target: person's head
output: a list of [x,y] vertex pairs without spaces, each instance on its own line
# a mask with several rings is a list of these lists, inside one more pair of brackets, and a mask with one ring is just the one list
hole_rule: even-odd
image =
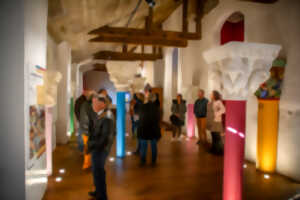
[[150,97],[149,96],[152,92],[152,88],[150,84],[147,84],[144,89],[144,93],[146,98]]
[[89,97],[91,93],[91,90],[85,89],[87,90],[83,90],[83,94],[86,98],[90,98]]
[[98,94],[102,94],[106,96],[108,95],[107,90],[103,88],[99,90],[98,93]]
[[198,92],[198,98],[200,99],[204,98],[205,94],[205,91],[203,89],[199,89]]
[[137,93],[137,98],[142,102],[146,101],[145,100],[145,95],[142,93]]
[[181,102],[182,100],[182,95],[181,94],[177,94],[177,102]]
[[213,92],[212,90],[211,96],[211,100],[214,101],[221,100],[221,95],[218,91],[214,90]]
[[94,95],[92,101],[92,105],[94,112],[98,112],[105,109],[107,106],[107,101],[106,97],[102,94],[97,94],[99,95]]

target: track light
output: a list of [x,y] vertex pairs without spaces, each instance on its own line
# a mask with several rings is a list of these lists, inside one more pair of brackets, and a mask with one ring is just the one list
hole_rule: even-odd
[[151,7],[154,7],[156,3],[155,0],[146,0],[147,4]]

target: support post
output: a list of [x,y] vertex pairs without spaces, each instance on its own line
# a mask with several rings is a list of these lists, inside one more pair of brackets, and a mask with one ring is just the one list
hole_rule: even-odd
[[191,138],[195,136],[195,123],[194,108],[194,104],[188,104],[187,117],[188,125],[187,123],[188,128],[187,126],[188,132],[188,137]]
[[116,149],[117,157],[123,158],[124,156],[125,158],[125,127],[126,121],[125,114],[126,116],[125,101],[125,92],[123,92],[119,91],[118,93],[117,91],[117,120],[116,125],[117,123],[117,132]]
[[225,130],[226,129],[225,135],[224,158],[224,169],[223,192],[223,200],[241,200],[242,198],[243,169],[244,154],[245,140],[245,135],[246,113],[246,101],[242,100],[240,101],[236,100],[229,100],[225,102],[226,110]]

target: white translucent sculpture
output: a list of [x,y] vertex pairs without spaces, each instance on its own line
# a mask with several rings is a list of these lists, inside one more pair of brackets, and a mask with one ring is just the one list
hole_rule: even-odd
[[115,88],[116,86],[117,91],[129,91],[130,89],[130,84],[131,84],[134,77],[138,72],[139,67],[139,63],[137,62],[133,62],[113,61],[109,61],[106,63],[108,74],[109,72],[110,79],[114,84]]
[[213,86],[220,89],[225,99],[240,100],[246,99],[249,91],[254,92],[260,84],[267,80],[269,76],[269,71],[272,65],[273,60],[278,56],[281,46],[278,45],[255,43],[235,42],[231,42],[224,45],[209,50],[203,53],[204,58],[208,64],[212,64],[209,74],[213,81],[219,85],[219,87]]
[[44,85],[39,86],[38,89],[38,94],[37,99],[38,97],[38,104],[49,106],[49,107],[54,106],[57,104],[57,89],[58,85],[62,78],[62,74],[60,72],[52,70],[48,70],[43,72]]
[[193,104],[194,102],[198,97],[197,98],[199,87],[192,85],[183,85],[182,88],[182,93],[183,97],[187,102],[189,104]]
[[144,77],[134,77],[131,81],[130,88],[132,93],[134,93],[141,92],[144,88],[146,80],[146,78]]

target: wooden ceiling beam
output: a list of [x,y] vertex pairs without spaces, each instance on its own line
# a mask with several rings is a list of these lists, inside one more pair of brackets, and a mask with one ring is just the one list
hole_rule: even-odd
[[143,29],[132,28],[112,27],[105,26],[94,30],[89,33],[91,35],[96,35],[103,36],[101,35],[116,36],[126,36],[130,37],[130,36],[134,37],[135,36],[146,37],[150,37],[150,36],[154,37],[158,37],[166,39],[168,38],[175,39],[199,40],[199,34],[195,33],[187,33],[175,31],[165,31],[157,29],[153,29],[150,34],[147,30]]
[[138,53],[127,53],[108,51],[101,51],[95,54],[94,55],[94,59],[108,60],[125,61],[154,61],[158,59],[162,59],[164,55],[160,54],[156,54]]
[[120,43],[125,44],[123,43],[130,44],[149,45],[165,46],[176,47],[187,47],[187,40],[183,39],[176,39],[164,37],[157,37],[152,35],[150,36],[142,36],[134,35],[130,36],[124,35],[116,35],[102,34],[100,35],[99,35],[95,38],[88,40],[91,42],[101,42],[116,43]]

